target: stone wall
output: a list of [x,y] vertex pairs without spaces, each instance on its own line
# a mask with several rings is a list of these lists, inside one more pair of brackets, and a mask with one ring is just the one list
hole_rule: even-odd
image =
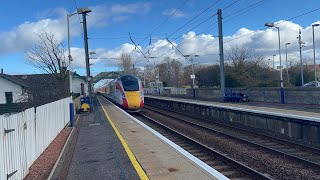
[[[317,87],[288,87],[284,89],[285,95],[285,103],[298,104],[320,104],[320,87],[316,88]],[[249,96],[250,101],[271,102],[276,102],[274,103],[280,102],[280,88],[269,87],[267,88],[231,88],[232,92],[242,93]],[[221,92],[219,88],[195,88],[196,93],[196,97],[200,98],[217,99],[222,99]],[[187,89],[187,95],[192,97],[193,93],[192,89]]]

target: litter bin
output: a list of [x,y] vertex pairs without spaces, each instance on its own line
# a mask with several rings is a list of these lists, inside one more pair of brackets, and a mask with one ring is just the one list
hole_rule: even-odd
[[87,112],[92,110],[91,100],[89,96],[85,96],[80,98],[81,106],[80,105],[81,109],[80,107],[81,112]]

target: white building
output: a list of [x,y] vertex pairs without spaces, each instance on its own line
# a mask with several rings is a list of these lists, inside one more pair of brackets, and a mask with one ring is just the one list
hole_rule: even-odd
[[81,76],[75,72],[74,72],[72,76],[73,77],[72,80],[72,90],[74,94],[78,94],[83,95],[83,93],[84,93],[88,94],[87,89],[87,84],[86,77],[82,76]]
[[149,88],[145,88],[146,91],[150,91],[147,93],[156,94],[161,94],[161,93],[163,90],[163,82],[159,81],[154,81],[156,82],[149,82]]
[[27,84],[15,77],[10,75],[4,74],[3,75],[3,71],[1,71],[0,78],[0,104],[13,103],[25,102],[27,96],[26,91],[26,90],[28,86]]

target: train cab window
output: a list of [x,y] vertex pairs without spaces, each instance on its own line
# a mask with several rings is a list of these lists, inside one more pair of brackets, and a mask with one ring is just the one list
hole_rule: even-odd
[[131,75],[126,75],[121,77],[122,84],[124,88],[125,91],[139,91],[139,89],[138,78],[135,77]]

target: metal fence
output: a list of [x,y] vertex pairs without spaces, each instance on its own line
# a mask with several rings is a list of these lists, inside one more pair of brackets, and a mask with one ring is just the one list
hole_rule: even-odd
[[146,94],[156,94],[173,95],[186,95],[187,93],[187,92],[186,88],[182,88],[170,87],[164,87],[162,88],[157,90],[156,88],[144,88],[145,95]]
[[172,88],[171,90],[171,94],[176,95],[186,95],[187,93],[186,88]]
[[0,180],[13,179],[23,179],[28,174],[28,170],[33,163],[48,146],[69,121],[69,106],[70,98],[66,98],[64,99],[40,106],[36,108],[31,108],[16,114],[4,115],[0,115]]

